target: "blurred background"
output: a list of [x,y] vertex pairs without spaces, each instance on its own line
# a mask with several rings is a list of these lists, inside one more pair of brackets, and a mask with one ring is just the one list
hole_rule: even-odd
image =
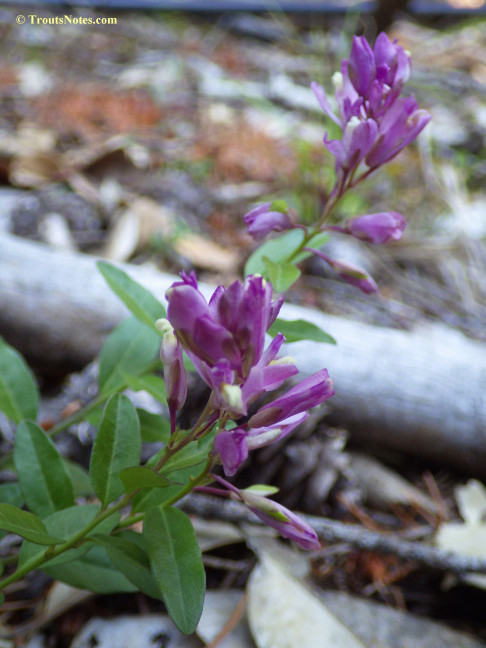
[[[331,76],[348,52],[353,33],[364,33],[370,40],[383,28],[412,54],[413,74],[409,89],[434,117],[418,141],[341,203],[342,216],[392,209],[402,212],[408,221],[407,234],[399,245],[379,250],[342,240],[340,253],[380,277],[381,291],[389,300],[367,297],[327,275],[322,266],[309,260],[305,275],[290,296],[295,300],[376,323],[401,327],[414,320],[436,318],[484,340],[484,238],[486,234],[486,205],[484,196],[486,103],[486,24],[482,0],[386,2],[277,1],[199,2],[195,0],[131,2],[124,0],[96,3],[86,0],[81,3],[0,3],[1,64],[0,69],[0,227],[6,231],[69,249],[95,253],[112,260],[151,263],[170,272],[193,268],[212,283],[238,277],[254,244],[245,232],[242,217],[256,201],[282,197],[310,223],[333,180],[333,161],[322,145],[324,129],[333,135],[334,124],[327,123],[308,86],[315,79],[332,93]],[[259,9],[251,12],[233,11],[233,7]]]
[[[335,237],[330,254],[365,268],[379,283],[381,295],[364,296],[311,258],[287,297],[291,301],[359,322],[405,330],[427,323],[445,324],[472,340],[486,341],[486,5],[484,0],[412,0],[371,2],[318,0],[115,0],[62,3],[46,1],[34,3],[0,2],[0,233],[39,241],[61,251],[96,255],[115,262],[129,262],[170,273],[195,269],[201,281],[226,284],[242,275],[244,264],[256,245],[246,232],[242,217],[254,204],[279,198],[298,210],[304,222],[313,223],[334,180],[333,160],[322,144],[324,132],[336,137],[335,125],[326,120],[308,85],[316,80],[332,93],[331,77],[349,51],[353,34],[365,34],[370,41],[383,29],[412,54],[413,70],[408,88],[433,118],[419,138],[340,203],[341,217],[391,210],[403,213],[409,225],[402,240],[383,248]],[[344,449],[348,434],[313,419],[294,444],[278,456],[258,455],[242,479],[276,479],[288,506],[411,534],[427,521],[429,533],[444,517],[457,515],[452,487],[465,476],[444,472],[439,464],[433,478],[428,465],[385,451],[387,462],[428,492],[426,501],[400,493],[398,514],[383,497],[391,477],[384,477],[378,504],[366,501],[360,481],[377,475],[375,463],[361,471]],[[315,579],[326,587],[359,593],[451,623],[484,637],[484,590],[443,592],[439,573],[418,570],[416,564],[365,552],[350,553],[347,545],[335,559],[321,556],[313,565]],[[243,586],[254,563],[241,549],[208,558],[210,586]],[[87,619],[101,611],[113,614],[113,601],[99,598],[50,629],[49,646],[67,646]],[[37,348],[33,362],[45,394],[54,395],[70,371],[84,369],[69,353],[60,364]],[[85,387],[96,383],[92,369],[73,381],[62,406],[75,401]],[[144,598],[125,595],[113,599],[121,611],[156,609]],[[47,586],[41,576],[26,594],[40,597]],[[59,417],[59,400],[44,406]],[[312,424],[320,430],[314,445],[309,441]],[[413,572],[412,578],[394,589],[393,584]],[[40,626],[50,619],[39,614]],[[84,435],[84,454],[90,437]]]

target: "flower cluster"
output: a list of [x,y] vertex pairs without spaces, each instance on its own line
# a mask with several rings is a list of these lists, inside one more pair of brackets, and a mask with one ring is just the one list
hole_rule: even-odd
[[284,297],[273,299],[272,285],[260,276],[250,276],[242,283],[236,280],[228,288],[218,287],[208,303],[198,288],[196,275],[182,272],[181,281],[175,282],[167,292],[168,307],[166,320],[159,320],[157,325],[163,333],[161,355],[164,361],[165,382],[173,434],[176,430],[175,419],[176,413],[183,405],[187,391],[187,383],[182,361],[182,348],[187,353],[201,377],[211,389],[211,395],[204,415],[208,425],[201,421],[204,430],[218,422],[220,428],[213,445],[213,454],[222,465],[226,475],[233,475],[248,456],[249,451],[272,443],[285,437],[307,418],[308,410],[324,402],[334,394],[333,384],[325,368],[304,379],[282,396],[262,406],[244,423],[226,430],[227,423],[248,416],[249,406],[265,393],[279,388],[286,379],[298,373],[298,369],[290,358],[278,355],[285,337],[278,333],[265,350],[265,334],[277,317]]
[[329,139],[325,132],[324,144],[335,160],[336,180],[319,221],[311,231],[288,216],[288,207],[280,201],[257,206],[244,216],[249,233],[258,241],[269,234],[299,227],[305,231],[303,244],[286,262],[292,261],[302,249],[319,256],[344,280],[366,293],[378,292],[377,284],[366,272],[349,264],[345,261],[332,259],[321,251],[307,245],[316,233],[331,230],[347,234],[371,244],[383,244],[400,239],[406,226],[405,218],[395,211],[366,214],[351,219],[343,225],[326,225],[326,220],[344,193],[366,178],[374,170],[397,155],[405,146],[414,140],[430,120],[430,115],[419,107],[414,97],[401,96],[403,88],[411,73],[411,57],[395,42],[391,42],[385,33],[380,33],[372,48],[364,37],[354,37],[349,58],[341,61],[341,71],[333,75],[335,111],[323,87],[314,82],[311,87],[322,109],[342,130],[341,139]]
[[362,159],[371,171],[394,157],[421,132],[430,119],[430,115],[419,107],[414,97],[400,97],[403,87],[411,74],[411,58],[400,45],[391,42],[385,33],[380,33],[372,49],[364,37],[354,37],[349,59],[341,61],[341,71],[333,76],[338,114],[334,113],[323,88],[315,82],[311,86],[323,110],[343,129],[342,140],[329,140],[325,134],[324,143],[336,161],[336,171],[343,184],[351,177]]

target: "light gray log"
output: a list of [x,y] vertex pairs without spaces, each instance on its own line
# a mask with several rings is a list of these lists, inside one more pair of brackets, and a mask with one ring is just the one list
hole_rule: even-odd
[[[319,325],[338,340],[338,347],[306,342],[293,344],[288,350],[304,373],[312,373],[326,366],[335,382],[336,395],[329,403],[332,410],[332,420],[348,426],[352,434],[377,442],[384,447],[401,450],[460,468],[479,477],[486,477],[486,346],[440,324],[408,332],[367,325],[292,305],[285,305],[280,315],[287,319],[305,318]],[[82,365],[96,355],[107,333],[126,313],[125,308],[107,287],[90,256],[62,252],[6,234],[0,234],[0,333],[27,356],[54,363],[75,362]],[[125,266],[128,272],[161,299],[175,278],[148,268]],[[212,287],[200,286],[204,293],[211,294]]]

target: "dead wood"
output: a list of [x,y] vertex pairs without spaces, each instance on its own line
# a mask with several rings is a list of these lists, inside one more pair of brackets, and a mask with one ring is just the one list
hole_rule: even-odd
[[[386,447],[428,458],[459,468],[479,477],[486,477],[486,346],[438,324],[410,332],[367,325],[292,305],[285,305],[280,315],[287,319],[305,318],[319,325],[338,340],[338,346],[303,342],[292,345],[289,350],[303,372],[309,374],[326,366],[335,382],[336,396],[330,401],[331,421],[348,426],[352,434]],[[83,366],[97,354],[107,333],[128,313],[116,296],[111,293],[95,266],[96,259],[86,255],[63,252],[6,234],[0,234],[0,333],[29,359],[55,366]],[[174,277],[148,268],[128,266],[126,270],[162,300]],[[211,294],[212,287],[200,286],[204,293]]]
[[[393,534],[371,531],[358,524],[349,524],[327,518],[298,513],[300,517],[313,527],[320,539],[330,543],[343,543],[363,550],[395,555],[405,560],[410,560],[427,566],[432,569],[451,571],[457,574],[464,574],[470,572],[486,574],[486,562],[484,558],[443,550],[423,542],[411,541]],[[261,524],[260,520],[239,502],[201,494],[193,494],[183,499],[178,505],[185,513],[241,524]]]

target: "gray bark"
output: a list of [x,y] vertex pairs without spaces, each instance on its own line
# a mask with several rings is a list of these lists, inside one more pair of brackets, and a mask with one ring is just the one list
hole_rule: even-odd
[[[406,331],[376,327],[296,306],[285,304],[280,315],[286,319],[304,318],[320,326],[338,340],[338,347],[308,342],[294,343],[288,350],[304,374],[310,374],[326,366],[335,383],[336,395],[329,402],[332,421],[347,426],[352,434],[380,445],[435,460],[464,470],[479,477],[486,477],[486,346],[440,324]],[[0,233],[0,333],[30,359],[57,365],[84,365],[96,355],[110,329],[127,314],[126,309],[106,285],[96,268],[94,257],[53,250],[43,245]],[[162,300],[174,277],[149,268],[125,266],[125,270]],[[212,287],[201,285],[206,296],[212,292]]]

